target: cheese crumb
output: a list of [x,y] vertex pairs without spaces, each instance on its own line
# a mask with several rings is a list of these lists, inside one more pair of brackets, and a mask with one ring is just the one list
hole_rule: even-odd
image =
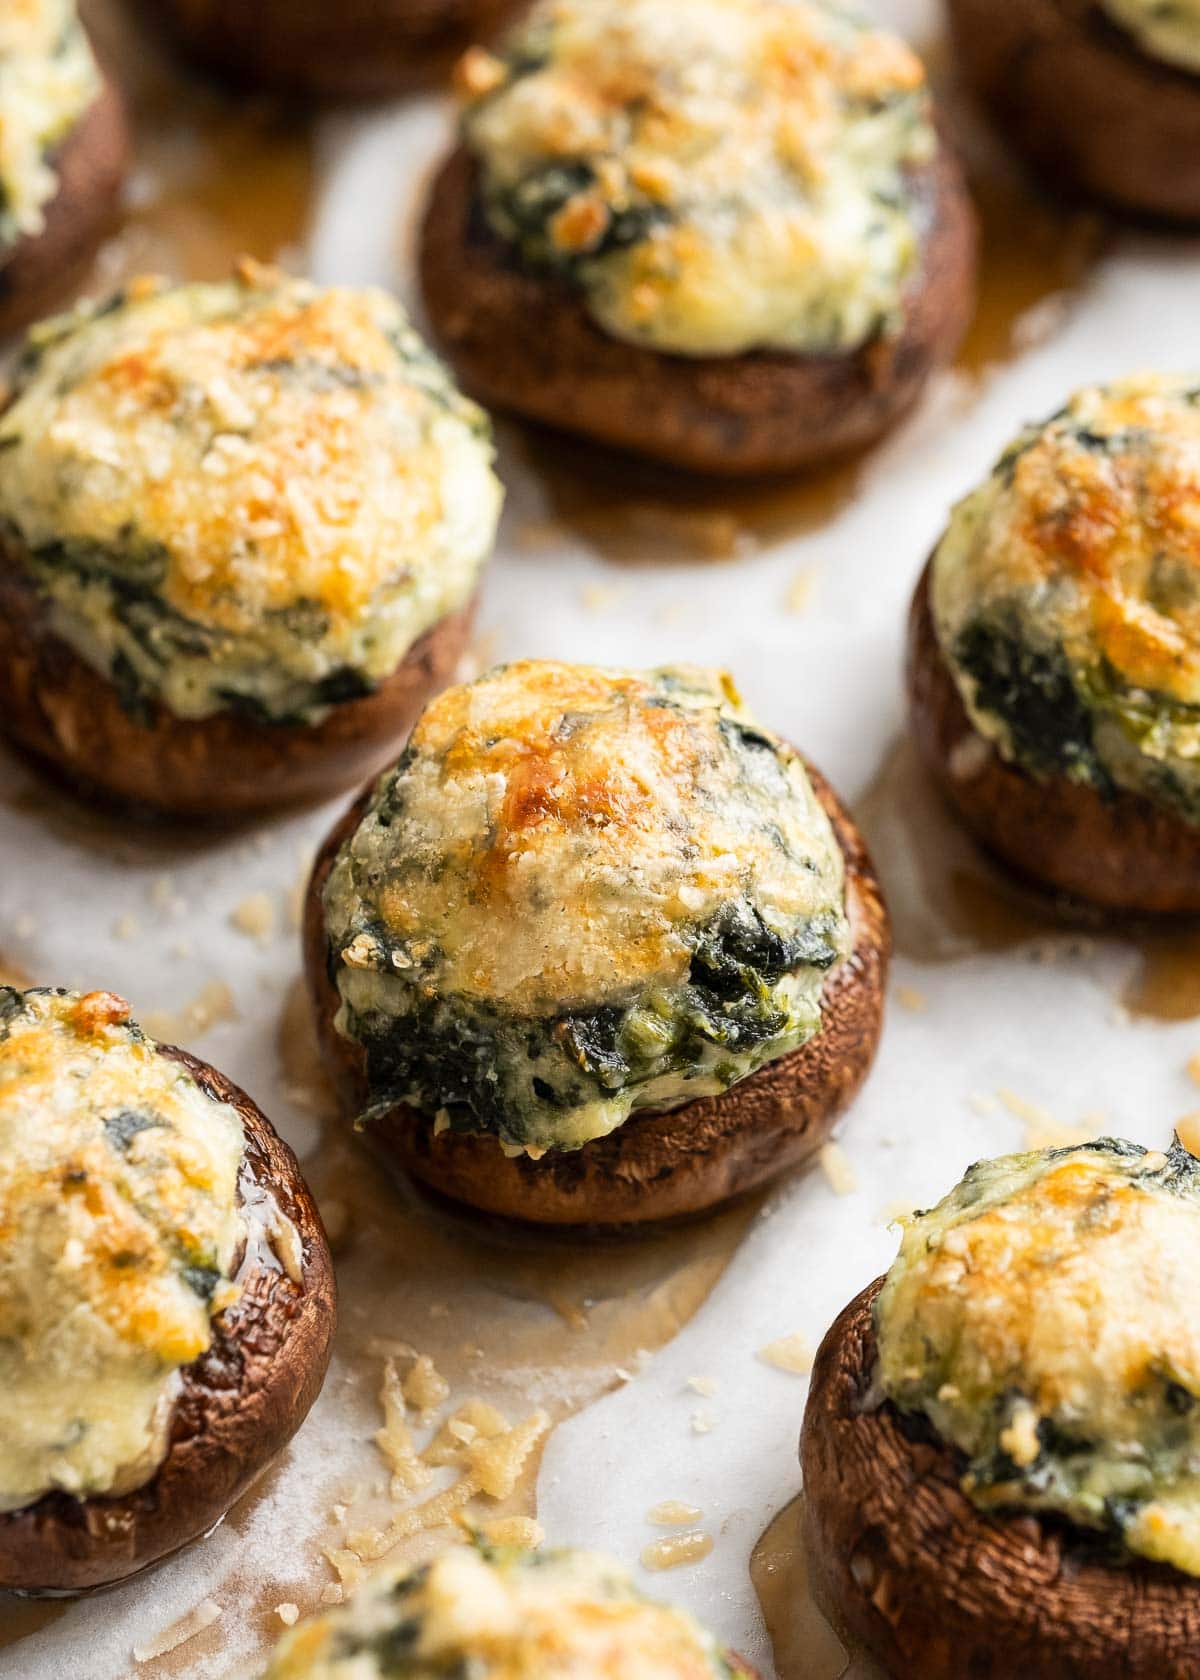
[[[1187,1060],[1186,1067],[1187,1073],[1194,1083],[1200,1086],[1200,1052],[1196,1052]],[[21,926],[18,922],[18,932]]]
[[695,1524],[703,1519],[703,1512],[700,1508],[685,1502],[673,1500],[665,1500],[651,1507],[646,1514],[646,1521],[654,1526],[677,1527],[684,1527]]
[[806,611],[810,604],[816,582],[817,574],[815,567],[807,567],[796,576],[788,587],[785,597],[786,610],[790,613],[798,615]]
[[807,1338],[800,1331],[776,1340],[759,1350],[759,1359],[779,1370],[798,1375],[806,1375],[811,1371],[813,1360],[812,1348]]
[[852,1194],[858,1187],[856,1175],[844,1151],[838,1143],[830,1142],[823,1146],[819,1154],[820,1164],[834,1193],[840,1196]]
[[1200,1111],[1193,1111],[1177,1121],[1174,1130],[1184,1148],[1194,1156],[1200,1157]]
[[916,1013],[924,1012],[929,1008],[927,996],[917,988],[905,985],[897,986],[895,995],[899,1006],[909,1012]]
[[695,1563],[708,1556],[713,1550],[713,1537],[702,1530],[695,1530],[649,1543],[641,1552],[641,1562],[645,1568],[656,1572],[675,1568]]
[[521,1516],[508,1516],[490,1519],[480,1526],[479,1531],[487,1541],[496,1546],[513,1546],[535,1551],[544,1543],[545,1532],[541,1524],[532,1518]]
[[197,1636],[215,1623],[223,1614],[222,1607],[211,1599],[205,1599],[187,1614],[166,1628],[147,1645],[134,1647],[133,1653],[134,1661],[139,1664],[150,1662],[170,1653]]
[[691,1376],[687,1382],[687,1387],[693,1392],[704,1397],[710,1398],[716,1395],[719,1386],[715,1378],[707,1376]]
[[276,1605],[276,1613],[285,1627],[293,1627],[299,1619],[299,1608],[295,1603],[288,1601]]
[[141,931],[140,922],[131,914],[126,914],[121,916],[114,922],[112,930],[114,938],[124,942],[132,942],[139,938]]
[[230,915],[230,923],[237,931],[265,945],[274,935],[276,923],[276,909],[272,898],[267,892],[258,892],[249,895],[238,904]]
[[710,1413],[704,1410],[696,1410],[691,1417],[691,1425],[692,1433],[696,1435],[704,1435],[711,1432],[714,1427],[714,1421]]

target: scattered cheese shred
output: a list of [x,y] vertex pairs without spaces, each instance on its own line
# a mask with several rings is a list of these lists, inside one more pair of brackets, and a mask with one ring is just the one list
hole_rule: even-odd
[[805,612],[810,604],[816,582],[817,573],[815,567],[808,567],[800,572],[793,580],[787,590],[785,598],[786,609],[789,613],[799,615]]
[[857,1177],[844,1151],[838,1143],[830,1142],[823,1146],[819,1154],[820,1164],[834,1193],[840,1196],[851,1195],[857,1188]]
[[713,1537],[702,1530],[695,1530],[649,1543],[641,1552],[641,1562],[646,1569],[654,1571],[668,1570],[698,1562],[713,1551]]
[[759,1359],[777,1369],[791,1374],[806,1375],[812,1370],[813,1353],[809,1340],[801,1333],[797,1332],[776,1340],[760,1349],[758,1355]]
[[299,1619],[299,1607],[293,1602],[287,1601],[276,1606],[276,1614],[285,1627],[293,1627]]
[[188,1042],[220,1023],[237,1019],[237,1010],[232,991],[226,982],[214,979],[208,982],[191,1002],[178,1012],[155,1010],[141,1012],[138,1018],[145,1031],[154,1039],[167,1042]]
[[922,1013],[928,1009],[928,997],[916,987],[901,985],[896,988],[896,999],[901,1008],[911,1013]]
[[418,1412],[422,1421],[428,1419],[446,1400],[450,1391],[449,1385],[437,1370],[431,1358],[418,1354],[404,1382],[403,1389],[404,1399]]
[[694,1525],[703,1518],[703,1511],[698,1507],[682,1501],[666,1500],[651,1507],[646,1514],[646,1521],[656,1526],[675,1527],[685,1527]]
[[490,1519],[479,1526],[479,1531],[487,1541],[496,1546],[513,1546],[535,1551],[544,1543],[545,1531],[535,1519],[523,1516],[508,1516]]
[[222,1607],[211,1599],[205,1599],[186,1615],[165,1629],[147,1645],[134,1647],[133,1658],[139,1664],[145,1664],[168,1654],[197,1636],[216,1623],[223,1614]]
[[268,943],[274,935],[276,926],[276,910],[274,901],[268,892],[256,892],[247,896],[235,907],[230,916],[231,925],[239,932],[263,944]]
[[1178,1120],[1174,1129],[1185,1149],[1194,1156],[1200,1157],[1200,1111],[1193,1111]]
[[399,1499],[403,1494],[414,1492],[427,1485],[432,1478],[432,1471],[418,1454],[406,1417],[407,1408],[404,1388],[394,1360],[385,1360],[380,1392],[380,1403],[384,1416],[384,1426],[376,1433],[375,1441],[391,1472],[393,1499]]
[[715,1378],[707,1376],[693,1376],[688,1379],[687,1386],[690,1390],[701,1396],[711,1398],[717,1394],[719,1386]]

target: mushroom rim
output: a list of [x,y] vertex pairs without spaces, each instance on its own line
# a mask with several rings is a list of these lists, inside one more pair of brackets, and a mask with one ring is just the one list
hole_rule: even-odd
[[[238,1301],[214,1319],[210,1349],[180,1371],[165,1453],[149,1479],[124,1495],[76,1497],[57,1491],[15,1511],[0,1514],[0,1589],[32,1597],[75,1597],[106,1589],[155,1566],[210,1533],[271,1466],[303,1423],[323,1386],[336,1326],[337,1291],[332,1259],[318,1208],[291,1149],[248,1095],[210,1064],[173,1045],[157,1044],[158,1053],[182,1065],[210,1098],[236,1108],[246,1136],[237,1190],[248,1232],[235,1275],[243,1291]],[[264,1212],[284,1215],[300,1238],[300,1278],[295,1281],[273,1249]],[[174,1520],[183,1501],[183,1521]]]
[[[854,938],[853,949],[828,977],[822,993],[822,1027],[811,1040],[718,1093],[662,1112],[637,1112],[608,1135],[572,1151],[552,1152],[538,1160],[506,1157],[491,1133],[435,1134],[427,1118],[402,1103],[372,1121],[364,1139],[383,1166],[454,1206],[505,1228],[623,1236],[695,1219],[743,1197],[809,1159],[825,1142],[869,1075],[882,1031],[891,936],[886,904],[865,843],[847,809],[818,770],[804,760],[814,791],[831,821],[846,867],[845,899]],[[373,795],[369,787],[335,825],[317,854],[306,898],[304,921],[305,971],[320,1055],[335,1088],[343,1120],[353,1123],[369,1098],[362,1047],[338,1033],[333,1023],[341,999],[330,974],[323,902],[324,885],[340,848],[357,827]]]
[[1017,1672],[1032,1680],[1187,1680],[1200,1663],[1200,1581],[1168,1566],[1139,1559],[1114,1561],[1110,1550],[1068,1522],[1022,1513],[994,1515],[979,1511],[960,1488],[961,1456],[926,1429],[906,1423],[894,1406],[872,1394],[877,1356],[873,1312],[882,1276],[850,1302],[825,1335],[814,1365],[800,1443],[806,1503],[805,1542],[817,1591],[850,1638],[867,1649],[891,1675],[935,1680],[1009,1680]]

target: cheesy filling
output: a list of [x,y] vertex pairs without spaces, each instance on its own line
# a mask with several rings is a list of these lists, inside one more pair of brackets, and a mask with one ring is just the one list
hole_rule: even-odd
[[0,11],[0,257],[23,236],[36,236],[44,228],[46,206],[59,189],[52,155],[95,101],[100,89],[99,72],[73,0],[6,0]]
[[1138,47],[1148,56],[1190,72],[1200,73],[1200,0],[1099,0],[1103,10],[1132,36]]
[[1017,1155],[977,1164],[936,1208],[907,1220],[900,1253],[876,1302],[881,1391],[904,1413],[919,1413],[967,1460],[962,1487],[980,1508],[1056,1514],[1125,1550],[1200,1576],[1200,1307],[1194,1285],[1200,1260],[1200,1164],[1177,1143],[1168,1156],[1117,1140]]
[[265,722],[316,722],[337,702],[363,695],[394,670],[421,634],[470,598],[493,538],[501,498],[485,416],[459,396],[391,298],[380,291],[326,289],[245,263],[231,282],[177,286],[137,281],[111,301],[47,323],[31,339],[13,402],[0,420],[0,525],[46,599],[53,630],[114,683],[134,714],[153,701],[190,720],[228,709]]
[[614,1130],[636,1109],[662,1110],[725,1089],[818,1032],[823,978],[849,948],[841,852],[797,754],[753,723],[726,676],[688,668],[634,673],[529,661],[504,667],[443,695],[426,709],[398,766],[381,779],[362,822],[335,862],[324,896],[332,970],[341,998],[338,1029],[366,1046],[373,1095],[380,1110],[407,1101],[444,1127],[493,1133],[513,1152],[576,1147]]
[[1036,776],[1064,775],[1107,795],[1120,788],[1167,803],[1190,822],[1200,818],[1200,381],[1145,374],[1115,385],[1083,389],[1048,423],[1027,429],[1003,455],[989,479],[957,507],[933,560],[932,601],[938,637],[973,723],[1001,754]]
[[236,1110],[214,1099],[130,1022],[128,1006],[112,995],[2,989],[0,996],[0,1513],[22,1509],[55,1490],[82,1497],[125,1493],[151,1479],[165,1455],[171,1409],[181,1371],[211,1346],[213,1317],[238,1296],[231,1275],[243,1237],[237,1183],[245,1139]]
[[532,266],[563,276],[579,288],[593,319],[616,338],[685,356],[732,355],[759,349],[814,353],[848,350],[903,326],[905,291],[917,272],[931,206],[917,173],[934,158],[937,142],[923,67],[901,40],[873,29],[831,0],[543,0],[495,58],[476,49],[459,70],[466,96],[465,140],[481,164],[483,204],[492,228]]
[[474,1680],[731,1680],[734,1670],[713,1637],[683,1611],[641,1597],[621,1567],[599,1555],[580,1551],[524,1552],[513,1549],[461,1548],[444,1553],[431,1564],[407,1573],[382,1575],[366,1583],[349,1605],[309,1620],[284,1636],[260,1680],[457,1680],[468,1675]]

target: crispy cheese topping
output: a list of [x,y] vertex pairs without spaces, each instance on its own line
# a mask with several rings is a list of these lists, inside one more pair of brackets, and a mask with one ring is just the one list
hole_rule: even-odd
[[713,1637],[684,1612],[641,1597],[621,1567],[594,1553],[568,1551],[542,1552],[463,1548],[449,1551],[427,1566],[408,1573],[383,1575],[367,1583],[349,1605],[303,1623],[284,1636],[260,1680],[432,1680],[469,1674],[473,1680],[729,1680],[734,1670]]
[[342,1003],[338,1029],[366,1044],[379,1102],[410,1101],[444,1125],[495,1132],[513,1149],[576,1147],[619,1126],[636,1107],[667,1108],[726,1087],[817,1032],[824,974],[849,948],[841,852],[796,752],[755,725],[726,676],[691,668],[635,673],[528,661],[501,668],[432,702],[398,765],[381,780],[361,825],[337,858],[326,891],[327,926]]
[[1200,73],[1200,0],[1100,0],[1101,7],[1111,19],[1130,34],[1139,48],[1149,56],[1188,71]]
[[500,501],[486,419],[457,393],[389,295],[373,290],[324,289],[246,263],[229,283],[177,286],[138,281],[108,303],[48,322],[31,339],[14,402],[0,421],[0,516],[50,604],[54,629],[118,686],[133,707],[152,699],[191,719],[226,707],[277,720],[314,721],[338,701],[364,693],[395,669],[419,635],[470,597],[493,537]]
[[1200,1260],[1200,1164],[1177,1144],[1168,1157],[1115,1140],[1017,1155],[977,1164],[937,1208],[906,1220],[902,1246],[875,1306],[882,1391],[901,1411],[923,1413],[942,1438],[965,1454],[964,1489],[984,1509],[1048,1512],[1116,1538],[1126,1550],[1200,1575],[1200,1306],[1193,1286]]
[[618,338],[685,355],[736,354],[759,348],[812,353],[852,348],[902,325],[905,289],[918,269],[927,198],[912,173],[931,160],[937,147],[923,67],[903,43],[826,0],[543,0],[495,58],[476,50],[461,65],[466,142],[481,163],[484,203],[493,228],[532,264],[564,275],[578,286],[596,322]]
[[44,210],[59,188],[52,155],[95,101],[100,89],[100,75],[73,0],[6,0],[0,11],[0,257],[23,236],[36,236],[44,227]]
[[23,1508],[55,1489],[79,1496],[121,1493],[150,1480],[162,1459],[178,1373],[212,1345],[212,1317],[237,1297],[230,1275],[244,1234],[236,1188],[245,1140],[235,1109],[214,1099],[130,1022],[128,1005],[110,993],[80,994],[0,988],[0,1458],[0,1512]]
[[1114,385],[1083,389],[1047,424],[1030,428],[1004,453],[989,479],[957,507],[933,562],[932,599],[938,634],[975,727],[1004,754],[1035,774],[1067,776],[1106,793],[1119,786],[1164,801],[1192,820],[1200,820],[1200,382],[1175,376],[1143,375]]

